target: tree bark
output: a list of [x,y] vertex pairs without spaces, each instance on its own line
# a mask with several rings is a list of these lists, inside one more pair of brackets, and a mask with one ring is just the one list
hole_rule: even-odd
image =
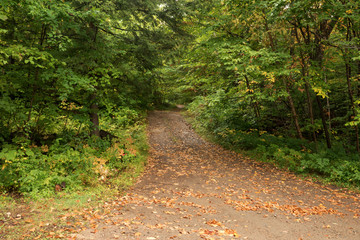
[[[348,94],[350,102],[350,107],[352,111],[353,114],[352,117],[355,117],[357,114],[355,107],[353,96],[353,93],[351,83],[351,68],[348,62],[345,59],[346,63],[345,65],[346,69],[346,75],[348,90]],[[356,145],[357,152],[360,153],[359,133],[359,130],[357,125],[355,125],[355,129]]]
[[[344,52],[344,57],[346,72],[347,85],[348,89],[348,94],[350,102],[350,107],[353,113],[352,118],[356,117],[357,113],[355,106],[354,100],[352,87],[351,82],[351,71],[350,60],[348,56],[348,51],[346,48]],[[356,145],[357,152],[360,153],[359,133],[359,130],[357,125],[355,125],[355,129]],[[347,30],[346,39],[347,41],[351,41],[352,39],[350,28],[351,28],[349,20],[347,22]]]
[[[97,101],[97,95],[95,91],[93,94],[92,92],[90,99],[91,99],[90,114],[90,119],[92,123],[92,130],[91,135],[94,136],[100,137],[99,118],[98,114],[99,110],[99,107]],[[95,46],[97,38],[98,28],[94,24],[90,23],[90,27],[93,29],[94,33],[93,41],[94,45]]]
[[[39,82],[39,78],[40,72],[39,68],[34,67],[34,82],[32,86],[32,97],[30,101],[30,107],[27,120],[28,122],[31,120],[33,108],[35,98],[36,94],[37,88],[36,84]],[[39,40],[39,45],[42,46],[43,46],[46,36],[47,29],[45,24],[43,24],[42,27]],[[29,70],[29,74],[28,77],[30,81],[31,71],[31,70]]]
[[[311,97],[310,90],[311,88],[309,83],[306,77],[308,77],[308,72],[307,65],[305,61],[305,57],[302,49],[300,49],[300,53],[302,69],[302,75],[304,79],[305,85],[306,96],[308,105],[308,109],[310,120],[312,127],[316,126],[315,125],[313,110],[312,98]],[[317,140],[316,131],[314,130],[312,130],[313,141],[314,141],[316,149],[317,149]],[[301,42],[298,33],[298,28],[297,30],[296,26],[294,30],[296,38],[299,44]]]
[[[310,53],[310,58],[321,70],[323,60],[324,50],[322,46],[322,41],[328,39],[335,26],[338,21],[338,17],[334,17],[333,19],[328,22],[328,21],[324,20],[319,24],[319,28],[315,31],[314,36],[314,47]],[[330,133],[329,133],[327,124],[326,123],[326,118],[320,97],[317,94],[316,98],[317,104],[318,105],[324,131],[327,144],[327,146],[330,150],[331,146]],[[307,44],[309,45],[311,44],[310,40],[307,40]],[[308,33],[308,38],[310,34],[310,30]]]
[[325,134],[326,142],[327,142],[327,146],[330,150],[331,148],[331,141],[329,132],[327,126],[326,122],[326,118],[323,107],[321,101],[320,97],[317,94],[316,98],[317,104],[319,108],[320,116],[321,114],[322,123]]
[[[314,128],[315,124],[313,111],[312,98],[311,100],[310,88],[309,84],[306,80],[305,82],[305,89],[307,98],[308,106],[309,115],[311,124]],[[312,130],[313,140],[317,149],[317,138],[315,130]]]
[[285,77],[283,77],[283,83],[288,94],[288,99],[290,106],[294,122],[296,129],[297,134],[300,139],[304,139],[303,138],[300,126],[298,119],[298,117],[294,103],[292,96]]
[[99,118],[98,113],[99,109],[98,105],[96,101],[97,98],[96,93],[93,93],[91,96],[90,116],[90,117],[92,124],[92,128],[91,135],[94,136],[100,137],[99,120]]

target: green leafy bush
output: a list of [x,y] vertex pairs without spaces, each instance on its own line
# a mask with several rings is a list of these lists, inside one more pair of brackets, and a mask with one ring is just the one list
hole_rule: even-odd
[[234,103],[222,90],[216,93],[205,97],[203,96],[198,97],[189,105],[188,110],[193,117],[193,123],[196,129],[212,134],[214,140],[228,148],[240,150],[244,150],[259,156],[260,160],[274,163],[278,166],[299,173],[305,173],[316,174],[326,179],[340,183],[360,185],[360,158],[358,154],[349,152],[341,143],[333,142],[333,147],[330,151],[323,142],[318,142],[317,146],[313,143],[304,140],[287,137],[278,136],[259,130],[256,122],[250,116],[241,115],[241,103]]
[[[119,176],[124,171],[141,158],[142,151],[147,149],[143,145],[144,139],[140,137],[144,131],[144,127],[138,127],[136,123],[142,116],[139,112],[129,109],[122,116],[123,122],[116,119],[107,122],[103,120],[102,124],[108,126],[111,133],[112,138],[87,137],[86,133],[74,131],[67,129],[57,134],[55,139],[51,140],[41,141],[43,144],[38,146],[30,141],[25,141],[26,137],[21,141],[10,144],[4,144],[0,152],[0,191],[5,192],[18,192],[26,196],[34,198],[50,197],[60,190],[68,193],[94,186],[100,183],[110,181],[110,178]],[[136,145],[141,142],[140,151]],[[127,120],[127,115],[130,111],[129,118]],[[125,121],[126,128],[122,125]],[[56,190],[56,186],[62,186]],[[69,121],[68,125],[73,124]]]

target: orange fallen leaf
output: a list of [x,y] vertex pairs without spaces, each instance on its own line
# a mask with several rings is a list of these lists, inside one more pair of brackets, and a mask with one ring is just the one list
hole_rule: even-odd
[[237,237],[239,236],[235,230],[231,229],[225,229],[225,233],[229,235],[231,235]]
[[207,224],[214,227],[219,226],[221,226],[223,224],[219,222],[213,219],[214,220],[210,220],[207,222],[205,223]]

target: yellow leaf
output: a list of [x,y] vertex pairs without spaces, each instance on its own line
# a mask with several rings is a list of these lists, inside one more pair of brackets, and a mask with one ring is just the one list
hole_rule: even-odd
[[34,221],[31,219],[27,219],[26,218],[25,223],[30,223]]

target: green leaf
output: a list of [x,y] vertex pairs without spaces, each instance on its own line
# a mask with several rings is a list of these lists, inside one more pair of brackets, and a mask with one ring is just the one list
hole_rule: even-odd
[[9,18],[5,15],[3,14],[2,14],[0,14],[0,20],[5,21]]

